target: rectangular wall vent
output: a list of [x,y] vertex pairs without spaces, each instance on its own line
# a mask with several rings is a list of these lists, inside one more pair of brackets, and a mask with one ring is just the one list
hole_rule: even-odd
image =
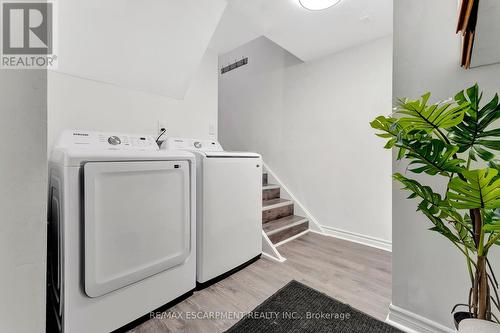
[[221,71],[221,75],[233,70],[240,67],[248,64],[248,57],[247,57],[240,60],[222,68]]

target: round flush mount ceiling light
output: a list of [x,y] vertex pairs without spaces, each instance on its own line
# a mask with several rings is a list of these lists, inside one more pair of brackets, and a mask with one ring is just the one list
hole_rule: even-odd
[[300,4],[305,8],[309,10],[321,10],[326,9],[335,5],[336,5],[342,1],[340,0],[299,0]]

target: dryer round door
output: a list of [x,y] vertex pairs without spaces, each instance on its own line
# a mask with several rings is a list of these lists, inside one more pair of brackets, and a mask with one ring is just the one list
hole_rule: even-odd
[[84,233],[85,291],[88,296],[97,297],[116,290],[181,264],[187,259],[191,252],[190,223],[190,190],[189,163],[185,161],[149,161],[147,162],[89,162],[84,165]]

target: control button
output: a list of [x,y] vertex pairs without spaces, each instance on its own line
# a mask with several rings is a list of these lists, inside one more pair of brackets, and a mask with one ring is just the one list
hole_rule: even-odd
[[121,141],[119,137],[115,136],[112,136],[108,138],[108,143],[112,145],[117,145],[121,144]]
[[198,149],[200,149],[202,147],[202,143],[197,141],[198,142],[194,142],[194,147]]

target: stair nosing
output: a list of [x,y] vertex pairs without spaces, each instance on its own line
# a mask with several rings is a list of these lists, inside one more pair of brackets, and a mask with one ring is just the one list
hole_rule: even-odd
[[273,244],[276,248],[285,244],[292,240],[296,239],[302,236],[311,231],[310,227],[307,227],[309,228],[292,236],[288,238],[282,240],[276,243],[273,243]]
[[266,184],[268,185],[263,185],[263,190],[279,189],[280,187],[280,185],[274,184]]
[[309,221],[305,217],[301,219],[288,225],[266,232],[266,235],[271,236],[277,233],[285,230],[296,226],[302,224]]
[[[285,199],[283,199],[287,201],[285,201],[270,205],[262,207],[262,211],[270,210],[273,209],[287,206],[292,205],[295,203],[291,200]],[[272,198],[271,200],[273,200]]]

